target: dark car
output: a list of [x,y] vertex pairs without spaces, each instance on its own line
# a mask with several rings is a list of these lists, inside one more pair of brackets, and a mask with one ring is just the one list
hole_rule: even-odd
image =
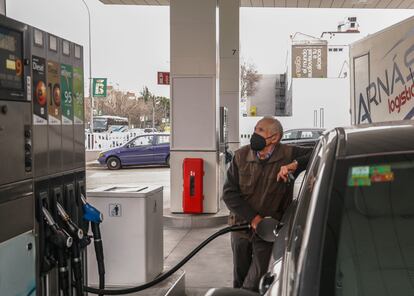
[[300,146],[305,147],[313,147],[317,144],[320,137],[323,133],[325,129],[320,129],[314,128],[312,129],[296,129],[286,130],[283,135],[281,142],[285,144],[291,144]]
[[170,153],[170,138],[169,134],[157,133],[159,134],[149,134],[139,135],[120,147],[101,152],[98,159],[99,163],[103,165],[106,164],[109,169],[119,169],[124,166],[135,165],[152,165],[156,164],[161,165],[169,165]]
[[[357,296],[414,295],[414,194],[411,186],[414,181],[414,124],[411,120],[398,122],[369,125],[350,128],[339,128],[324,134],[314,151],[306,172],[298,198],[292,202],[278,227],[272,230],[275,241],[268,273],[261,278],[260,295],[272,296]],[[239,295],[237,291],[232,289],[219,290],[209,295]]]

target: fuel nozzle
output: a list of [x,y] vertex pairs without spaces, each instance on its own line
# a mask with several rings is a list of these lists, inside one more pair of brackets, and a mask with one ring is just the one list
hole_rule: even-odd
[[294,182],[295,178],[292,172],[288,172],[288,177],[287,175],[288,179],[287,177],[287,183],[290,184]]
[[103,217],[102,213],[90,204],[87,201],[83,194],[81,194],[81,199],[83,204],[83,208],[82,206],[84,212],[83,219],[87,221],[99,224],[103,221]]
[[62,220],[65,224],[67,230],[71,236],[78,240],[79,240],[83,239],[84,235],[83,230],[78,227],[71,219],[70,217],[58,201],[57,203],[57,207],[58,213]]
[[[88,203],[86,199],[82,193],[81,198],[83,205],[83,213],[84,211],[83,219],[91,223],[91,227],[93,235],[95,252],[97,261],[98,268],[99,282],[99,288],[103,289],[105,285],[105,268],[104,263],[103,244],[101,236],[100,228],[100,224],[103,220],[103,216],[101,212],[97,209]],[[103,295],[102,293],[98,295]]]
[[90,238],[87,236],[85,236],[83,230],[76,225],[71,219],[69,215],[65,210],[61,204],[57,201],[57,206],[58,214],[63,222],[66,229],[74,238],[75,243],[71,247],[72,268],[75,281],[74,285],[76,290],[76,295],[83,295],[83,279],[82,268],[81,255],[80,250],[85,247],[90,243]]
[[42,211],[44,218],[46,222],[53,234],[50,239],[53,244],[59,248],[69,248],[71,247],[73,242],[73,238],[65,231],[59,227],[48,210],[44,207],[42,207]]
[[57,202],[57,205],[58,213],[62,220],[65,224],[65,228],[74,239],[79,243],[79,247],[82,249],[89,245],[91,241],[89,237],[84,235],[84,233],[82,229],[72,221],[70,217],[59,202]]
[[48,210],[44,207],[42,207],[43,216],[47,224],[51,230],[52,234],[50,238],[51,243],[56,246],[57,250],[58,263],[59,283],[59,288],[62,292],[64,296],[69,295],[69,289],[70,291],[69,282],[68,269],[65,257],[66,250],[72,247],[73,241],[72,237],[63,229],[55,222],[52,216]]

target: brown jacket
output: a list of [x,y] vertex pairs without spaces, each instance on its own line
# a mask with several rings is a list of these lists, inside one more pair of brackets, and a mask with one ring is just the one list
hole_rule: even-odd
[[259,213],[262,217],[269,216],[279,220],[292,199],[293,186],[281,181],[277,182],[276,178],[281,166],[288,164],[297,159],[299,166],[297,172],[306,168],[312,149],[278,144],[269,159],[265,161],[259,160],[255,152],[251,150],[249,145],[243,147],[236,151],[232,162],[227,173],[227,178],[223,188],[223,198],[227,206],[232,213],[230,217],[230,224],[245,222],[249,222]]

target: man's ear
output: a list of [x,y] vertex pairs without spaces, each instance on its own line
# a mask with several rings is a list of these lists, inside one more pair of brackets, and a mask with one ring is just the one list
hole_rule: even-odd
[[281,138],[279,134],[277,134],[272,137],[273,138],[271,142],[273,143],[271,144],[275,144],[279,143]]

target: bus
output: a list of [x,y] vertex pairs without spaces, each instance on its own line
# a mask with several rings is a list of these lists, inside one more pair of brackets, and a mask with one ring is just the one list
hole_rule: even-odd
[[94,116],[93,121],[93,126],[94,132],[106,132],[123,131],[128,128],[129,123],[128,118],[116,116],[102,115],[104,116]]

